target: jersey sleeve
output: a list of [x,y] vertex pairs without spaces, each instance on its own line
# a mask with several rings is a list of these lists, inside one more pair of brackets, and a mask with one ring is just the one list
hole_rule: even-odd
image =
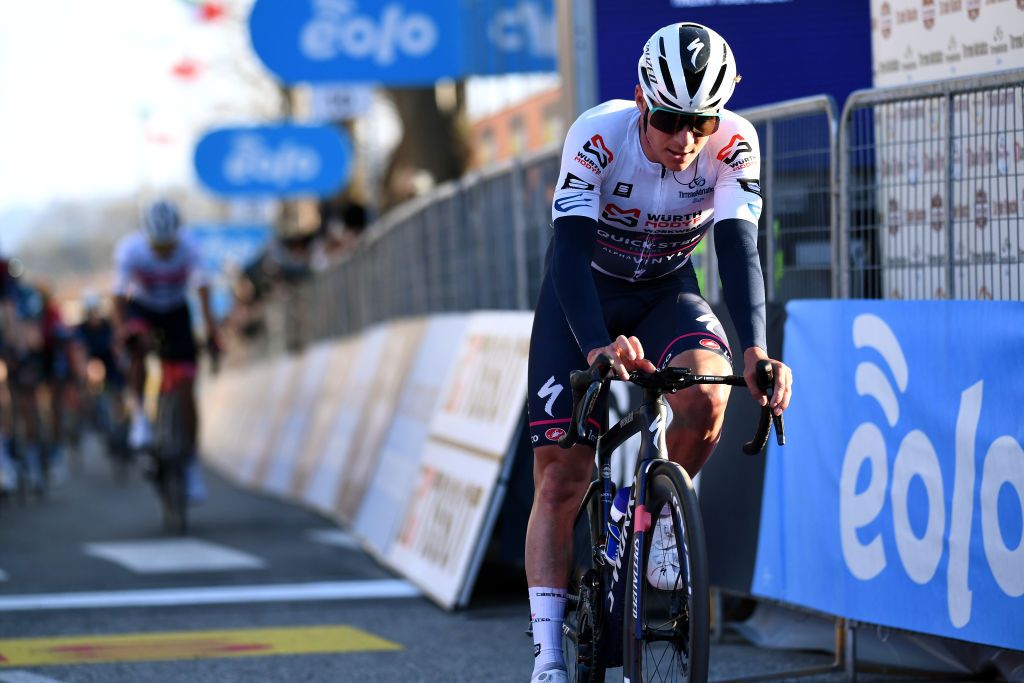
[[187,263],[190,275],[189,278],[191,285],[196,288],[210,286],[212,279],[212,274],[207,267],[201,247],[194,241],[190,239],[185,239],[184,244],[187,251]]
[[760,157],[758,137],[754,126],[744,119],[735,116],[722,139],[726,142],[714,155],[720,166],[714,194],[714,222],[732,219],[747,220],[757,225],[763,205],[759,180],[760,174]]
[[570,128],[563,147],[560,171],[552,200],[552,222],[562,217],[577,216],[597,220],[599,214],[602,174],[615,157],[592,120],[585,113]]
[[116,296],[128,296],[131,280],[131,259],[130,236],[127,236],[119,241],[115,247],[114,258],[114,273],[113,294]]

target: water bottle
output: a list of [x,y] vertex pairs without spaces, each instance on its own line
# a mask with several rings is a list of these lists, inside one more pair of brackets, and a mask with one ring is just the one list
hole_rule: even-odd
[[619,489],[613,501],[610,512],[610,519],[608,523],[608,537],[605,550],[606,559],[613,565],[618,565],[621,536],[621,529],[620,522],[624,518],[628,504],[631,487],[627,486]]

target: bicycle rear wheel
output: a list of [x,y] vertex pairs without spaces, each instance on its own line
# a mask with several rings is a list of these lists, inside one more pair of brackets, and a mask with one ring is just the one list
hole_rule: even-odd
[[[626,619],[624,630],[625,675],[633,682],[705,683],[708,677],[709,641],[709,588],[704,535],[696,493],[689,478],[678,465],[665,461],[652,464],[648,474],[646,506],[651,515],[651,530],[645,534],[640,562],[633,557],[635,545],[631,543],[626,559],[629,568],[626,595]],[[659,587],[653,586],[647,572],[653,540],[658,535],[656,553],[666,553],[666,562],[657,564],[665,570],[654,575]],[[658,514],[666,504],[671,511],[671,533],[657,534]],[[642,612],[636,609],[633,586],[639,590]]]
[[173,534],[184,535],[187,531],[187,500],[185,472],[188,445],[185,442],[181,398],[178,392],[163,392],[159,395],[154,437],[155,453],[158,463],[158,476],[157,481],[161,499],[165,529]]

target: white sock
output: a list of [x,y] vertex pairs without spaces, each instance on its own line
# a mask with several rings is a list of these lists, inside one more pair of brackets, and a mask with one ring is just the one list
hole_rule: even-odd
[[534,675],[548,669],[559,667],[564,668],[564,657],[562,649],[562,629],[566,600],[566,588],[530,587],[529,595],[534,644],[535,648]]

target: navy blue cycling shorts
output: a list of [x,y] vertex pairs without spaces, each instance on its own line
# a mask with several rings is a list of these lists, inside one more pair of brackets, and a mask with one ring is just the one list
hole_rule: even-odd
[[[723,328],[707,302],[702,298],[694,271],[689,264],[677,272],[653,281],[629,282],[594,272],[594,280],[603,309],[605,324],[612,339],[619,335],[636,336],[640,341],[647,358],[658,367],[665,367],[674,356],[692,349],[703,349],[719,354],[731,363],[732,359]],[[572,370],[587,368],[586,360],[567,322],[553,285],[549,269],[542,284],[534,319],[529,356],[528,394],[531,440],[533,447],[552,445],[561,437],[570,422],[572,404],[569,375]],[[591,425],[594,429],[583,440],[594,447],[598,428],[605,427],[595,421]],[[606,395],[599,402],[593,415],[605,417]]]

